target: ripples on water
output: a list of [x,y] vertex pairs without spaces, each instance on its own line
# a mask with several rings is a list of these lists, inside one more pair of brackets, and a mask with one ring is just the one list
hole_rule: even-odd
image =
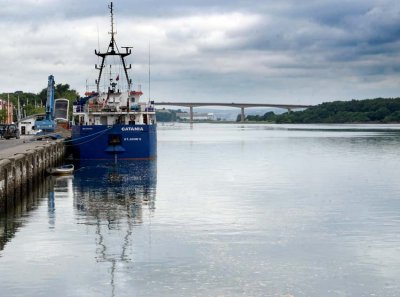
[[399,156],[399,126],[291,125],[221,125],[197,124],[192,127],[188,125],[159,126],[158,161],[121,163],[117,167],[107,163],[83,163],[72,178],[50,178],[24,201],[21,206],[0,221],[0,296],[307,296],[399,296],[400,252],[400,215]]

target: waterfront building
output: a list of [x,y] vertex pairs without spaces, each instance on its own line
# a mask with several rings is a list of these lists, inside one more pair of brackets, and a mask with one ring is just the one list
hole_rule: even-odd
[[13,121],[13,115],[14,105],[10,102],[7,100],[1,99],[0,97],[0,110],[4,110],[6,111],[5,118],[1,121],[6,124],[11,124]]
[[[214,113],[198,113],[194,112],[193,115],[193,121],[212,121],[216,120]],[[186,112],[182,112],[176,114],[178,120],[185,121],[190,121],[190,113]]]
[[21,119],[21,120],[18,124],[21,134],[22,135],[28,135],[35,134],[36,132],[34,129],[35,123],[38,117],[44,117],[44,115],[32,115]]

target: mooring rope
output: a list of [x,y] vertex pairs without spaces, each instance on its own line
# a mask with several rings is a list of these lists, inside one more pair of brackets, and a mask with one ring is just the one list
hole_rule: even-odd
[[[96,136],[92,138],[87,141],[86,141],[76,144],[79,145],[92,141],[100,136],[113,128],[113,127],[110,128],[106,129],[102,131],[96,132],[92,134],[80,137],[75,139],[65,140],[64,139],[64,143],[78,141],[82,139],[84,139],[96,135]],[[68,146],[74,145],[72,144],[65,144]]]

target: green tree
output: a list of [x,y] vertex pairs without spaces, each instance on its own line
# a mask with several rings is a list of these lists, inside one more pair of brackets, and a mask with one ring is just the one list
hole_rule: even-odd
[[6,110],[0,110],[0,123],[5,123],[7,113]]
[[[275,123],[350,123],[373,122],[400,122],[400,98],[376,98],[374,99],[327,102],[316,106],[311,107],[303,111],[293,112],[275,116]],[[266,121],[266,115],[261,120]]]
[[177,117],[176,116],[176,111],[174,110],[169,110],[163,109],[161,110],[156,110],[156,113],[157,121],[162,122],[175,122]]
[[[18,100],[20,106],[21,116],[28,116],[30,115],[44,113],[47,99],[47,87],[36,94],[30,92],[16,91],[13,93],[4,93],[0,94],[0,98],[6,101],[9,100],[13,104],[15,108],[14,113],[14,120],[16,120],[17,114]],[[72,112],[72,104],[79,95],[77,91],[73,89],[70,89],[70,84],[57,84],[55,87],[55,99],[60,98],[67,98],[70,102],[70,115]]]
[[[69,100],[69,113],[71,116],[73,107],[73,103],[78,97],[79,99],[79,94],[76,90],[72,89],[70,89],[70,85],[68,84],[58,84],[56,85],[55,86],[55,91],[54,98],[56,99],[60,98],[64,98]],[[42,90],[38,95],[41,101],[44,106],[46,105],[47,97],[47,87],[43,89]]]

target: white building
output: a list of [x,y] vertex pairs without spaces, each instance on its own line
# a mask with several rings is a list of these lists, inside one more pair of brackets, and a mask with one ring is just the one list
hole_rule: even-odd
[[44,115],[32,115],[22,119],[21,120],[18,124],[20,131],[21,135],[31,135],[36,133],[37,131],[36,132],[33,128],[38,117],[44,117]]
[[[194,112],[193,115],[193,121],[214,121],[215,119],[214,113],[198,113]],[[186,121],[190,121],[190,113],[186,112],[181,112],[183,113],[178,113],[176,114],[179,119]]]

